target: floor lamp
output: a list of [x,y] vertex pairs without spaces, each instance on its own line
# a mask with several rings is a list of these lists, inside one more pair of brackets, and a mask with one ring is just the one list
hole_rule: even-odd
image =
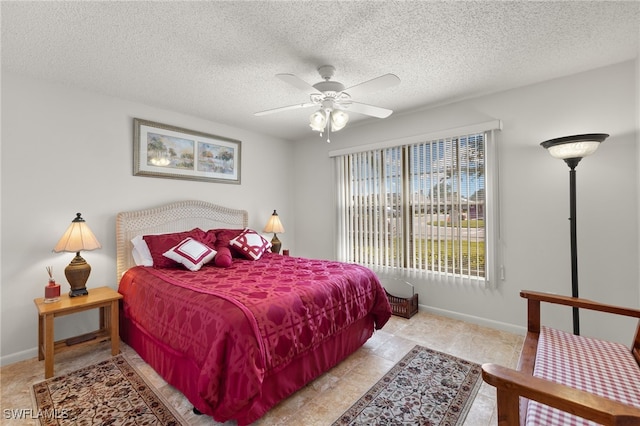
[[[577,243],[576,208],[576,179],[575,169],[581,159],[595,152],[601,143],[610,135],[606,134],[583,134],[552,139],[541,143],[542,147],[546,148],[553,157],[564,160],[570,168],[570,215],[571,263],[572,297],[579,297],[578,286]],[[580,335],[579,316],[578,308],[573,307],[573,334]]]

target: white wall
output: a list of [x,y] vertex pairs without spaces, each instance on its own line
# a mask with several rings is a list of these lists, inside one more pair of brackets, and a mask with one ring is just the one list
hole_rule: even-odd
[[[507,277],[493,289],[442,286],[427,282],[415,282],[422,308],[518,332],[525,323],[525,305],[518,295],[521,288],[570,294],[568,207],[568,168],[538,145],[546,139],[580,133],[604,132],[612,135],[593,156],[583,160],[578,167],[578,245],[581,296],[636,308],[640,304],[638,211],[640,204],[638,105],[638,72],[635,62],[628,62],[552,81],[406,115],[397,115],[366,126],[349,126],[333,136],[331,145],[316,136],[293,144],[209,121],[118,99],[4,73],[2,77],[1,263],[0,364],[36,356],[37,317],[33,299],[42,296],[47,264],[53,266],[59,281],[66,286],[62,271],[73,255],[50,252],[75,213],[80,211],[104,246],[101,250],[89,252],[84,256],[93,268],[88,288],[108,285],[116,289],[115,256],[115,214],[120,211],[151,207],[171,200],[198,199],[249,210],[251,228],[261,228],[276,207],[288,232],[279,237],[294,255],[334,259],[335,239],[334,179],[327,151],[500,119],[505,127],[498,135],[500,163],[503,262]],[[132,176],[132,118],[141,118],[242,140],[242,185],[234,185]],[[582,314],[582,333],[630,343],[633,321],[600,321],[597,316]],[[68,317],[57,320],[57,339],[88,331],[96,315],[88,312],[80,322]],[[570,311],[542,311],[554,325],[571,330]],[[278,191],[266,189],[265,179],[269,180]]]
[[[293,157],[290,143],[209,121],[114,98],[3,73],[2,78],[2,200],[1,301],[1,363],[4,364],[37,355],[37,312],[32,299],[42,297],[47,278],[45,266],[53,266],[55,275],[63,290],[69,291],[63,271],[74,255],[67,253],[51,253],[53,247],[77,212],[81,213],[103,246],[101,250],[86,252],[83,256],[93,268],[87,287],[109,286],[117,289],[116,274],[115,219],[117,212],[152,207],[171,201],[197,199],[248,210],[251,227],[260,231],[275,208],[278,212],[288,233],[279,236],[284,247],[296,252],[293,244],[294,226],[292,183],[288,171]],[[133,176],[133,117],[242,140],[241,184],[237,185]],[[56,339],[91,331],[91,325],[97,326],[97,311],[56,319]]]
[[[348,127],[333,135],[331,145],[314,136],[295,145],[296,178],[296,245],[300,255],[332,259],[335,255],[335,219],[332,164],[327,153],[332,150],[454,128],[495,119],[503,120],[503,130],[497,135],[500,167],[502,258],[506,276],[493,290],[414,281],[421,305],[433,311],[510,330],[522,331],[525,324],[525,304],[518,294],[521,289],[547,291],[570,295],[569,198],[569,168],[561,161],[552,158],[539,144],[548,139],[582,133],[607,133],[611,135],[593,156],[583,159],[577,169],[577,217],[580,296],[609,303],[637,307],[640,301],[638,227],[638,106],[636,102],[637,76],[635,62],[628,62],[530,86],[404,115],[394,115],[373,125]],[[626,320],[608,321],[597,314],[581,313],[582,334],[608,338],[629,344],[636,321]],[[542,310],[552,325],[571,331],[571,311],[564,309]]]

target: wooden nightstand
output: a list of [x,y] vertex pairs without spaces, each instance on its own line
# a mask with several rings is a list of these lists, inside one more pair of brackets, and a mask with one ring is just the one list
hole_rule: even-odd
[[[111,339],[111,354],[116,356],[119,352],[119,299],[123,298],[120,293],[108,287],[89,289],[89,295],[70,298],[68,294],[61,295],[60,300],[53,303],[44,303],[44,298],[33,299],[38,311],[38,358],[45,361],[45,379],[54,376],[54,354],[65,351],[73,346],[81,344],[91,344]],[[97,308],[100,310],[100,328],[93,332],[54,342],[54,318]]]

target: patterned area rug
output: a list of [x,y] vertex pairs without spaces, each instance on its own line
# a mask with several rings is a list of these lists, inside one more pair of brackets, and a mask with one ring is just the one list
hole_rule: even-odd
[[33,385],[33,389],[37,416],[43,426],[58,425],[165,425],[169,426],[187,424],[184,420],[165,403],[163,399],[142,377],[121,354],[96,364],[81,369],[63,376],[55,377]]
[[462,425],[482,382],[480,365],[420,346],[416,346],[361,398],[335,422],[333,426],[346,425]]

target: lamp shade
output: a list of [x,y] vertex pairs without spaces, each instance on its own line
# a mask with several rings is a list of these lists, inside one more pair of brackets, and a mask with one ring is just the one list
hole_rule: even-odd
[[333,132],[343,129],[346,125],[349,119],[349,115],[345,112],[341,110],[333,110],[331,113],[331,128]]
[[279,233],[284,233],[285,231],[283,226],[275,209],[264,228],[262,232],[278,234]]
[[563,159],[582,158],[592,154],[597,150],[601,142],[602,142],[610,135],[606,134],[584,134],[580,135],[576,135],[558,138],[545,141],[540,144],[547,149],[554,158]]
[[327,118],[325,112],[321,110],[319,110],[310,115],[310,126],[312,130],[320,132],[324,131],[327,122]]
[[87,295],[86,283],[91,271],[91,267],[80,255],[80,251],[88,251],[101,248],[101,245],[84,220],[81,216],[81,213],[77,213],[75,217],[52,251],[57,252],[75,252],[76,255],[69,265],[65,268],[65,275],[71,287],[69,295],[71,297]]
[[75,252],[95,250],[101,248],[101,245],[82,217],[81,218],[81,213],[77,213],[76,217],[69,226],[52,251],[57,252]]

